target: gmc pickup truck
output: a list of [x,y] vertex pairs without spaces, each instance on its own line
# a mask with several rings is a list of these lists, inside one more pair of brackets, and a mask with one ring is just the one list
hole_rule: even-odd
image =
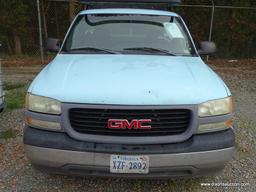
[[59,51],[54,60],[43,69],[31,84],[26,96],[26,125],[24,129],[24,143],[27,156],[35,167],[48,172],[81,175],[115,177],[150,178],[176,177],[214,175],[221,172],[227,163],[232,157],[235,142],[232,124],[232,97],[228,88],[218,75],[202,61],[200,55],[215,53],[216,48],[213,42],[201,42],[197,49],[187,28],[181,17],[173,12],[161,10],[125,8],[121,6],[113,8],[90,8],[79,13],[73,22],[62,44],[56,39],[49,39],[47,47],[50,51]]

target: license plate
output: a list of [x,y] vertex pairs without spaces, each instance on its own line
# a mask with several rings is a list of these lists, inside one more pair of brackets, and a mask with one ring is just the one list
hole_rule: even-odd
[[128,173],[143,174],[147,174],[149,171],[149,157],[147,156],[135,156],[117,155],[111,155],[110,162],[110,172],[113,173],[125,173],[130,174]]

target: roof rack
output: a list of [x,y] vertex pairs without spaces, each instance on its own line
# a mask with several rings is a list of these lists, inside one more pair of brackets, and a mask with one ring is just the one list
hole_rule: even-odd
[[168,9],[169,7],[181,4],[182,0],[80,0],[80,2],[88,6],[88,8],[131,8],[161,8]]

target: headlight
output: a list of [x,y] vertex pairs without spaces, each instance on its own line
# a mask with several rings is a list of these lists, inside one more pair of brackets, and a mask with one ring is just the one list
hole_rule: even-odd
[[30,94],[27,94],[26,97],[26,108],[31,111],[36,112],[48,114],[52,114],[59,115],[61,114],[61,103],[58,101],[50,98],[39,96],[34,95]]
[[232,113],[232,99],[233,98],[229,97],[227,98],[216,100],[209,101],[205,103],[200,104],[199,106],[198,113],[199,117],[203,117],[214,116],[223,115],[227,114]]

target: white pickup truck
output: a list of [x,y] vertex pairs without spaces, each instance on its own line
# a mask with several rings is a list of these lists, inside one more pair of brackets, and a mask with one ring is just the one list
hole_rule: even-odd
[[[235,141],[232,123],[232,95],[223,81],[201,59],[201,55],[213,53],[216,49],[214,42],[201,42],[200,49],[196,49],[191,36],[185,24],[180,16],[173,12],[158,10],[147,9],[148,4],[145,0],[138,1],[147,3],[142,9],[126,8],[128,3],[135,3],[135,0],[124,0],[116,5],[117,1],[98,1],[94,0],[87,9],[79,13],[70,28],[61,46],[58,40],[51,39],[47,46],[49,50],[58,52],[56,58],[40,72],[27,91],[25,115],[26,124],[24,128],[24,144],[27,156],[35,167],[55,173],[111,177],[154,178],[187,176],[191,177],[217,174],[222,171],[226,164],[232,157]],[[167,0],[172,4],[178,0]],[[161,4],[164,0],[153,1]],[[103,8],[101,2],[109,6]]]

